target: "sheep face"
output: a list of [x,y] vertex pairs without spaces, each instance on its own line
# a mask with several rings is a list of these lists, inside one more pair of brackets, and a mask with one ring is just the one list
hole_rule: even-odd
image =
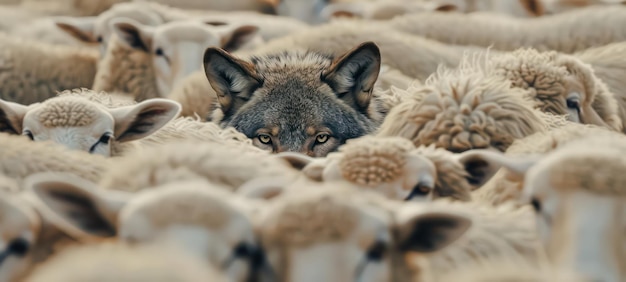
[[[328,187],[314,187],[310,190],[285,198],[277,198],[275,202],[262,213],[259,224],[261,237],[269,269],[265,269],[261,277],[272,277],[273,281],[408,281],[408,277],[400,278],[407,271],[402,256],[402,252],[428,252],[442,248],[463,234],[469,225],[469,220],[459,216],[410,208],[393,214],[375,202],[380,199],[374,194],[365,193],[343,194],[341,187]],[[438,231],[446,233],[446,240],[435,243],[432,239]]]
[[626,150],[626,141],[623,137],[611,138],[603,137],[587,137],[569,143],[544,156],[498,156],[499,162],[512,173],[523,179],[523,202],[531,204],[536,211],[538,229],[545,248],[553,264],[567,271],[574,270],[595,281],[623,281],[626,276],[626,265],[624,243],[624,235],[626,212],[626,203],[623,185],[626,181],[623,174],[626,164],[622,156]]
[[0,281],[17,281],[30,267],[32,260],[32,255],[33,247],[37,239],[40,227],[40,220],[36,213],[30,206],[15,195],[10,195],[2,193],[0,200]]
[[[90,182],[69,174],[57,174],[44,173],[33,175],[26,181],[42,204],[40,210],[58,228],[69,235],[81,241],[98,241],[115,236],[117,240],[134,244],[172,244],[183,250],[220,268],[234,281],[246,281],[250,276],[259,254],[259,248],[248,213],[248,206],[224,188],[209,183],[205,180],[190,180],[173,182],[142,191],[137,194],[103,189]],[[81,216],[72,215],[67,211],[80,209]]]
[[138,139],[151,134],[176,117],[181,109],[178,103],[162,99],[154,99],[133,105],[120,107],[112,109],[80,97],[72,96],[61,96],[27,107],[12,103],[0,101],[0,107],[7,117],[4,121],[6,130],[13,133],[25,135],[36,141],[50,140],[64,145],[69,148],[107,156],[112,156],[112,142],[126,142]]
[[593,73],[591,67],[571,56],[560,54],[556,52],[540,52],[534,49],[520,49],[513,52],[497,56],[493,60],[493,67],[496,74],[502,76],[511,81],[512,86],[528,90],[527,96],[536,101],[536,107],[545,112],[566,116],[569,121],[586,124],[592,124],[616,130],[621,131],[622,125],[618,115],[617,102],[607,88]]
[[144,25],[130,19],[118,19],[113,22],[112,26],[114,31],[126,46],[151,54],[160,97],[166,97],[177,84],[191,74],[203,70],[202,59],[204,51],[210,47],[221,47],[227,50],[234,51],[254,38],[258,38],[256,26],[246,25],[238,25],[212,22],[206,23],[196,20],[171,22],[155,27]]

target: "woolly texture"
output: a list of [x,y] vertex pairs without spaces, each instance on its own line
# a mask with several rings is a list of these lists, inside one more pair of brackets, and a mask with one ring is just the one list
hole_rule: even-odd
[[80,97],[92,102],[105,106],[107,108],[114,108],[132,105],[137,104],[132,98],[127,95],[113,92],[109,93],[101,91],[97,91],[91,90],[87,88],[81,88],[79,89],[75,89],[65,90],[58,93],[57,97]]
[[273,157],[267,152],[249,145],[235,146],[231,144],[209,143],[201,141],[188,140],[188,141],[173,142],[162,146],[155,146],[136,151],[116,159],[116,165],[110,167],[100,186],[106,189],[123,190],[132,192],[176,181],[199,178],[235,190],[248,181],[257,178],[267,178],[282,179],[296,177],[300,173],[288,165],[285,161]]
[[57,127],[81,127],[91,125],[95,120],[96,113],[99,109],[91,104],[86,103],[80,98],[68,98],[61,98],[50,100],[48,103],[42,104],[42,110],[39,114],[39,122],[44,126],[48,128]]
[[416,97],[407,100],[393,109],[386,117],[377,134],[379,136],[400,136],[412,140],[416,146],[434,144],[438,147],[457,152],[481,148],[495,148],[503,152],[516,139],[522,138],[533,133],[545,131],[552,122],[543,120],[538,110],[533,110],[533,102],[523,98],[524,90],[510,87],[510,82],[488,74],[480,64],[472,62],[467,56],[457,69],[451,70],[442,67],[426,81],[425,86],[420,88],[414,87],[407,89]]
[[78,282],[90,281],[94,282],[117,281],[151,281],[158,282],[175,281],[184,282],[207,281],[227,281],[217,270],[210,266],[203,260],[189,255],[174,247],[149,245],[145,246],[133,246],[109,242],[85,245],[68,248],[39,267],[24,281],[33,282],[44,282],[55,281]]
[[93,89],[97,91],[127,93],[137,101],[142,101],[151,98],[157,98],[159,93],[157,87],[155,74],[150,55],[142,51],[134,50],[124,46],[115,35],[112,35],[105,56],[99,63],[93,84]]
[[348,141],[346,145],[340,147],[338,151],[344,154],[338,164],[344,179],[354,183],[366,186],[375,186],[380,184],[393,182],[404,175],[404,167],[407,162],[407,156],[414,147],[411,141],[403,138],[384,138],[365,137]]
[[[217,229],[227,224],[231,214],[234,213],[232,208],[228,206],[227,202],[228,198],[223,193],[219,193],[213,189],[215,186],[203,180],[199,181],[190,181],[178,182],[156,188],[150,192],[136,196],[138,201],[131,204],[124,210],[121,224],[121,228],[124,228],[124,219],[141,215],[148,219],[153,227],[160,228],[166,228],[173,225],[203,226],[211,230]],[[223,187],[215,187],[219,189]]]
[[[389,21],[385,27],[408,33],[421,36],[449,44],[478,46],[487,47],[492,46],[497,50],[511,51],[523,47],[532,47],[542,51],[557,51],[567,53],[571,53],[602,45],[626,40],[626,30],[622,27],[626,25],[626,8],[615,6],[606,7],[596,6],[563,13],[535,18],[522,18],[502,16],[486,13],[467,14],[449,13],[424,13],[417,17],[410,15],[398,17]],[[596,31],[603,30],[602,34]]]
[[181,117],[170,122],[155,133],[144,138],[139,141],[142,145],[149,146],[161,145],[176,141],[191,140],[191,139],[199,141],[226,143],[236,145],[252,145],[252,141],[242,133],[231,127],[223,128],[219,127],[216,123],[208,122],[203,122],[200,118],[195,119],[190,117]]
[[185,117],[193,117],[198,116],[203,119],[210,120],[213,112],[217,107],[217,96],[207,79],[204,71],[198,71],[188,76],[175,87],[168,96],[171,99],[180,103],[182,107],[182,110],[180,116]]
[[575,56],[586,63],[590,64],[593,68],[595,75],[607,85],[610,90],[615,96],[619,110],[619,114],[623,123],[626,122],[626,97],[623,90],[626,89],[626,85],[623,78],[626,76],[626,42],[619,42],[585,50],[581,52],[576,53]]
[[462,47],[464,48],[450,46],[434,41],[392,30],[379,23],[374,23],[346,20],[339,20],[332,23],[309,28],[298,33],[269,41],[265,44],[249,53],[255,55],[275,53],[281,50],[292,50],[298,48],[304,48],[312,51],[328,53],[338,56],[347,52],[353,47],[370,40],[377,44],[381,52],[382,63],[396,69],[409,77],[422,81],[435,72],[440,64],[450,67],[456,67],[460,61],[465,50],[479,50],[483,48]]
[[27,137],[11,135],[0,133],[0,160],[0,173],[15,180],[20,184],[23,179],[31,174],[39,172],[67,172],[95,182],[99,181],[101,174],[106,170],[109,160],[101,156],[90,154],[86,152],[70,150],[61,145],[46,141],[38,142],[32,142]]
[[415,153],[423,156],[430,160],[435,166],[437,173],[437,177],[434,190],[438,195],[440,197],[451,197],[459,200],[468,201],[472,198],[470,192],[473,188],[468,181],[468,174],[462,164],[455,158],[453,153],[441,148],[437,148],[433,145],[429,146],[421,146],[415,149]]
[[98,54],[96,50],[66,46],[42,44],[41,42],[23,40],[0,34],[0,62],[2,66],[0,73],[0,84],[2,88],[0,99],[27,105],[43,101],[56,95],[57,91],[83,87],[92,87],[96,70],[96,65]]
[[[585,138],[589,136],[596,136],[601,138],[612,139],[623,137],[621,133],[608,130],[597,126],[574,123],[569,123],[563,127],[544,132],[540,132],[515,141],[505,153],[510,156],[541,155],[546,154],[571,142]],[[496,173],[489,182],[473,193],[474,198],[482,202],[489,203],[493,205],[500,205],[507,202],[514,202],[520,198],[523,186],[523,180],[503,168]]]
[[537,107],[543,111],[559,115],[564,115],[568,114],[566,99],[571,92],[581,93],[580,106],[591,106],[609,127],[617,131],[622,131],[622,122],[618,114],[618,107],[617,100],[607,87],[594,73],[592,68],[575,57],[555,52],[539,52],[534,49],[519,49],[513,52],[493,56],[490,66],[495,74],[505,77],[512,82],[512,86],[530,90],[526,93],[538,103]]
[[580,282],[587,281],[570,272],[558,271],[547,265],[533,266],[528,264],[516,262],[517,263],[498,261],[494,260],[483,264],[477,265],[470,264],[454,271],[449,274],[444,276],[441,281],[485,282],[494,282],[498,281],[503,282],[552,282],[557,281]]
[[434,254],[422,258],[425,263],[421,265],[422,275],[435,277],[449,273],[466,265],[484,265],[494,260],[529,265],[537,264],[539,258],[543,258],[545,254],[541,248],[537,235],[534,210],[529,206],[520,207],[504,206],[497,208],[492,208],[478,202],[454,202],[446,200],[434,201],[433,205],[442,207],[450,211],[457,211],[471,218],[473,223],[471,229],[461,238],[446,248]]

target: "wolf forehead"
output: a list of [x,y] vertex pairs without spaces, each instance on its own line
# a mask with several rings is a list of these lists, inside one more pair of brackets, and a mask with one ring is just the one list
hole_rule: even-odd
[[320,76],[321,72],[330,67],[335,57],[329,54],[307,50],[289,50],[277,53],[251,57],[250,62],[255,66],[255,70],[263,77],[264,83],[270,82],[285,83],[287,78],[288,80],[298,79],[303,82],[308,82],[318,83],[321,81]]

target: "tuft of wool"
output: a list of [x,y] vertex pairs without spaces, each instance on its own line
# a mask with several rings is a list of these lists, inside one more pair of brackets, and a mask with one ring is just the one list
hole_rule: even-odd
[[441,68],[426,81],[424,87],[414,87],[407,89],[413,96],[391,110],[383,122],[377,134],[379,136],[400,136],[412,140],[416,146],[434,144],[438,147],[455,152],[461,152],[466,150],[492,147],[504,152],[513,141],[536,132],[546,131],[550,124],[543,119],[546,115],[540,115],[538,110],[533,109],[533,101],[524,98],[524,89],[510,88],[510,82],[502,78],[490,75],[482,63],[473,62],[469,56],[465,56],[459,67],[455,69]]
[[96,106],[88,103],[84,103],[84,100],[79,98],[63,97],[64,98],[53,99],[46,103],[42,104],[42,109],[38,116],[40,123],[47,128],[60,127],[81,127],[90,125],[95,121],[96,113],[98,110]]
[[459,200],[468,201],[472,198],[470,192],[473,189],[467,178],[468,174],[463,165],[455,158],[453,153],[444,149],[435,147],[433,144],[429,146],[420,146],[415,151],[416,153],[425,157],[431,161],[435,166],[437,173],[437,178],[434,191],[438,194],[439,197],[451,197]]
[[338,164],[343,178],[353,183],[368,186],[374,186],[383,183],[393,182],[404,174],[404,167],[407,162],[407,156],[411,150],[415,149],[411,141],[400,137],[380,138],[370,137],[369,136],[349,141],[338,149],[343,155]]

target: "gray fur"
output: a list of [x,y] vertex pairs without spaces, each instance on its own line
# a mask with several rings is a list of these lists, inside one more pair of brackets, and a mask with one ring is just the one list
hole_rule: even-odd
[[[205,54],[205,72],[218,97],[218,107],[212,119],[223,127],[232,126],[253,140],[254,145],[276,152],[288,151],[299,152],[312,156],[321,157],[332,151],[349,139],[360,137],[374,131],[382,119],[381,107],[373,90],[380,66],[380,54],[377,47],[372,43],[364,43],[338,59],[320,53],[312,52],[289,51],[260,57],[252,57],[250,63],[240,60],[217,48],[210,48]],[[257,138],[259,129],[265,129],[272,137],[272,144],[268,145],[261,143]],[[326,130],[331,137],[326,143],[316,143],[316,134]]]

